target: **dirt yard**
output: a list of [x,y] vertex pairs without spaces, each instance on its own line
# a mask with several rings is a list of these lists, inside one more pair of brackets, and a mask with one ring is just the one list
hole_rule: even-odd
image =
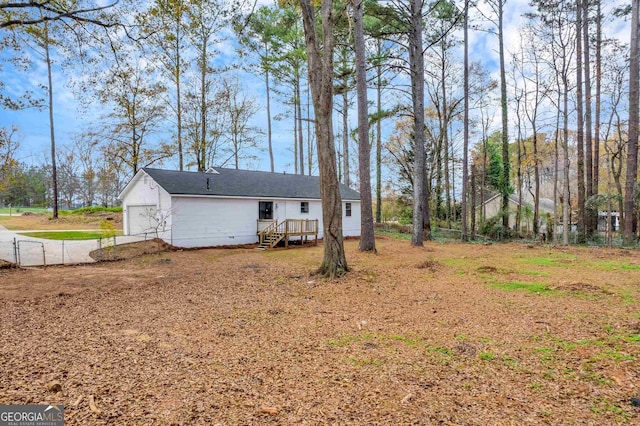
[[322,257],[322,246],[266,251],[235,249],[168,252],[115,262],[75,267],[54,267],[43,270],[0,270],[0,404],[64,403],[67,425],[209,425],[264,424],[441,425],[640,424],[640,282],[640,252],[602,249],[556,248],[518,244],[474,245],[428,243],[424,249],[411,249],[406,241],[378,238],[378,255],[357,253],[357,241],[346,242],[351,271],[345,278],[329,282],[310,275]]

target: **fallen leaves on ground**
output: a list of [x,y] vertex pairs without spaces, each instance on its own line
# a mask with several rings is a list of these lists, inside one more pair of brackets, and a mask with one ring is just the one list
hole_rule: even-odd
[[633,404],[640,396],[639,275],[640,253],[634,251],[497,244],[428,243],[426,248],[410,248],[408,242],[379,237],[377,255],[357,252],[357,241],[346,241],[350,273],[337,280],[323,280],[311,275],[322,259],[322,246],[267,251],[214,249],[153,254],[113,263],[28,270],[0,270],[0,402],[7,404],[48,403],[65,405],[65,425],[141,424],[176,425],[207,424],[425,424],[503,425],[574,424],[639,424],[640,408]]

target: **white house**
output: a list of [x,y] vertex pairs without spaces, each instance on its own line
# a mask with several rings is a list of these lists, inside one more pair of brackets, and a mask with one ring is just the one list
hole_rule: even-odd
[[[521,218],[521,231],[530,232],[533,228],[533,198],[524,194],[521,205],[516,194],[509,195],[509,222],[511,226],[515,226],[518,204],[526,211]],[[494,191],[488,191],[483,202],[478,198],[475,211],[476,217],[476,221],[479,222],[483,214],[485,218],[490,219],[502,212],[502,195]],[[555,203],[551,200],[546,198],[539,198],[539,209],[540,223],[546,223],[546,213],[553,215],[555,207]]]
[[[200,247],[257,243],[263,241],[266,232],[280,232],[284,229],[301,240],[305,236],[316,234],[319,239],[323,237],[322,214],[319,177],[221,168],[210,169],[206,172],[186,172],[145,168],[138,171],[119,196],[123,206],[123,230],[125,235],[146,235],[150,237],[158,236],[172,245],[182,247]],[[343,225],[343,236],[360,236],[360,194],[341,184],[340,189],[342,199]]]

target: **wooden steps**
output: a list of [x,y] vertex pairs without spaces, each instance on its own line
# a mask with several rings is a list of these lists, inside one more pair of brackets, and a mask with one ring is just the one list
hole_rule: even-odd
[[274,247],[284,239],[287,248],[290,237],[298,237],[306,239],[309,236],[314,236],[317,245],[318,225],[318,220],[300,219],[286,219],[279,223],[274,221],[261,230],[258,230],[259,241],[259,245],[255,250],[266,250]]

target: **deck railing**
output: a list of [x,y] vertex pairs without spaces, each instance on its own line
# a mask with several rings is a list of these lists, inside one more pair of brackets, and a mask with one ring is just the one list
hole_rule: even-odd
[[276,221],[258,221],[258,228],[259,242],[261,245],[266,241],[275,241],[271,238],[274,234],[279,236],[278,241],[283,238],[285,239],[285,245],[288,246],[289,237],[297,237],[295,236],[305,237],[313,235],[317,241],[319,219],[286,219],[279,223]]
[[294,236],[309,235],[313,235],[318,233],[318,219],[287,219],[278,225],[278,232],[282,232],[286,235]]

